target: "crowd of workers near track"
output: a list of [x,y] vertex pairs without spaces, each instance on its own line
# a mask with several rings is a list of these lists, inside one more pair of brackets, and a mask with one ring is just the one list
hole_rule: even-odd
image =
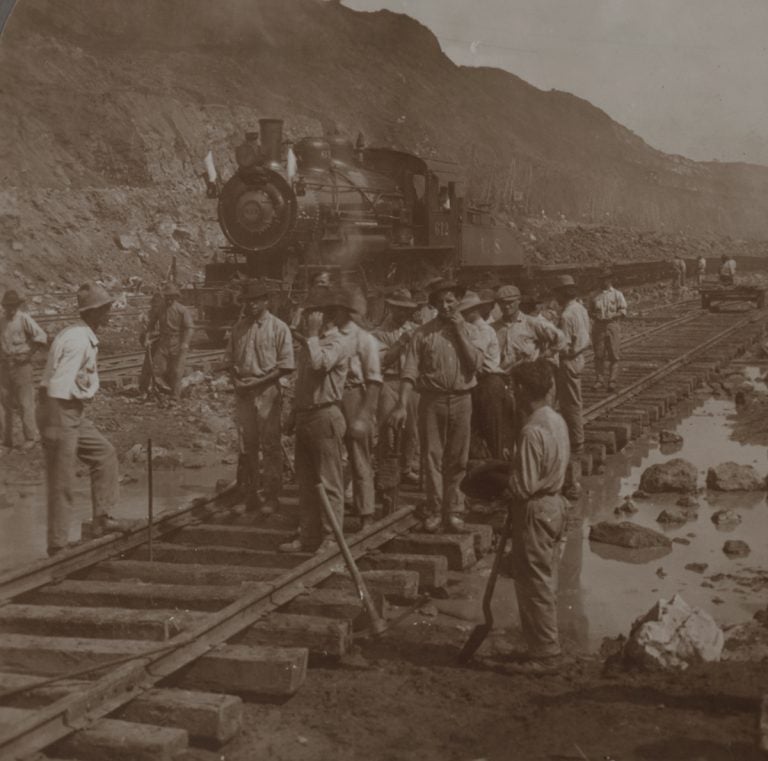
[[[581,381],[587,348],[593,347],[598,388],[613,392],[618,381],[621,320],[627,316],[627,302],[605,270],[599,292],[584,306],[571,275],[560,275],[552,288],[556,305],[544,305],[538,295],[509,283],[493,291],[470,292],[458,282],[442,279],[429,283],[423,296],[402,288],[387,294],[385,317],[376,325],[368,324],[363,293],[333,287],[326,272],[318,275],[290,325],[270,311],[270,291],[264,283],[247,280],[241,288],[242,317],[231,329],[224,361],[234,387],[234,412],[240,450],[239,477],[245,490],[246,509],[268,516],[279,509],[284,459],[283,433],[295,434],[294,468],[299,494],[300,521],[295,538],[279,547],[285,553],[324,551],[333,541],[317,494],[321,486],[341,526],[347,501],[365,531],[379,511],[385,515],[396,507],[399,483],[422,484],[425,498],[419,508],[424,533],[465,533],[463,483],[470,461],[493,460],[499,465],[483,477],[498,480],[513,513],[512,531],[515,580],[523,630],[530,656],[520,667],[538,670],[560,655],[555,612],[555,568],[565,525],[566,499],[579,498],[579,486],[569,465],[584,449]],[[86,416],[87,405],[99,390],[97,333],[108,321],[113,299],[101,285],[87,282],[76,294],[81,321],[60,331],[51,344],[35,401],[31,356],[47,346],[47,335],[21,307],[25,299],[12,290],[4,293],[0,335],[4,445],[12,448],[12,414],[20,410],[26,450],[42,439],[47,481],[48,553],[52,556],[68,548],[77,458],[90,467],[95,535],[117,530],[118,464],[115,449]],[[141,384],[178,399],[194,324],[175,285],[167,285],[152,304],[140,337],[148,349]],[[395,459],[398,474],[384,482],[381,465]],[[732,278],[735,262],[723,259],[721,280]],[[283,403],[293,391],[288,426],[284,426]],[[352,483],[345,485],[345,458]]]

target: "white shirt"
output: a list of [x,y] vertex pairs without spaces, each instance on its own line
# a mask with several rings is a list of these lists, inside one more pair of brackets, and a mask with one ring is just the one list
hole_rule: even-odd
[[65,400],[75,399],[84,400],[93,399],[99,388],[99,380],[97,368],[98,338],[91,328],[83,322],[63,329],[55,338],[50,349],[40,385],[46,388],[49,397]]

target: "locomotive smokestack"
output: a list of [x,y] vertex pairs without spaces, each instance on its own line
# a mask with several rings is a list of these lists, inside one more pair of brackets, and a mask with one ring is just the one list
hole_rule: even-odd
[[259,122],[262,152],[264,156],[269,163],[281,161],[281,150],[282,140],[283,120],[279,119],[260,119]]

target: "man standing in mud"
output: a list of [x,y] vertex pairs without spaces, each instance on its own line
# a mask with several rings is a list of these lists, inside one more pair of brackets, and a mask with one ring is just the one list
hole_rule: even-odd
[[416,330],[405,354],[399,400],[390,418],[394,427],[399,428],[405,423],[411,390],[415,385],[420,393],[419,412],[419,427],[427,502],[423,530],[429,533],[437,533],[442,525],[447,532],[460,533],[466,531],[463,519],[464,503],[459,486],[465,474],[469,453],[472,406],[471,391],[477,384],[476,375],[483,363],[483,354],[472,342],[471,328],[457,309],[466,290],[455,282],[440,279],[430,289],[430,303],[437,311],[437,316]]
[[523,426],[515,456],[509,486],[512,496],[509,509],[513,511],[511,531],[514,579],[522,630],[527,647],[525,655],[509,664],[508,669],[519,673],[548,674],[557,669],[561,655],[557,619],[556,569],[565,527],[565,499],[561,494],[570,454],[568,430],[564,420],[546,401],[553,383],[553,365],[541,358],[520,365],[515,374],[516,395],[526,420]]
[[289,326],[269,312],[269,290],[265,285],[256,281],[246,283],[242,294],[243,316],[233,327],[225,354],[225,362],[229,368],[235,390],[235,415],[241,456],[244,456],[247,469],[246,479],[246,509],[260,511],[262,515],[271,515],[276,509],[282,485],[283,462],[281,440],[282,393],[279,378],[294,371],[293,342]]
[[[601,280],[602,290],[592,300],[592,341],[594,353],[596,375],[595,390],[605,385],[609,393],[615,391],[619,370],[621,331],[620,321],[627,317],[627,304],[623,293],[613,287],[611,270],[604,270]],[[605,375],[606,358],[608,371]]]
[[35,421],[34,391],[32,357],[37,350],[46,346],[47,342],[46,334],[29,314],[20,309],[25,300],[14,290],[7,290],[3,296],[2,303],[3,312],[0,316],[0,400],[2,404],[3,445],[9,449],[13,447],[13,424],[14,408],[18,406],[20,411],[25,442],[21,449],[28,450],[34,446],[38,438],[38,433]]
[[97,363],[98,342],[96,332],[108,322],[112,299],[104,288],[93,283],[86,283],[78,290],[77,299],[81,322],[63,329],[52,342],[39,390],[38,421],[41,430],[46,468],[48,517],[48,555],[53,556],[68,546],[70,517],[72,513],[76,458],[86,463],[90,470],[94,533],[97,535],[120,528],[119,523],[110,516],[110,510],[116,506],[118,497],[118,464],[115,449],[85,415],[85,408],[99,390]]

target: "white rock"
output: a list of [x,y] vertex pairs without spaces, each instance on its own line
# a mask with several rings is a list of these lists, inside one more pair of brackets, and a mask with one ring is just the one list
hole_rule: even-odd
[[624,649],[625,659],[645,667],[682,670],[695,663],[719,661],[724,643],[724,633],[711,616],[703,610],[690,607],[678,594],[670,600],[660,599],[647,614],[635,621]]

